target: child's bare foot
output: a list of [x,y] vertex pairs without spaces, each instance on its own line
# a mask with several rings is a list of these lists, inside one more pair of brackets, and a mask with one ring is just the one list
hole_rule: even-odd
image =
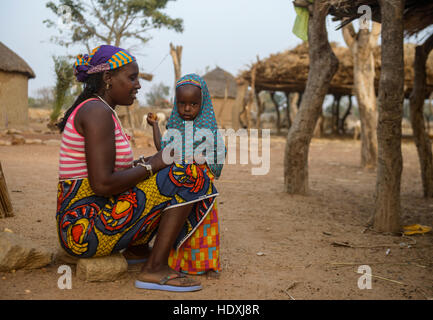
[[213,270],[208,270],[206,273],[206,278],[211,280],[215,280],[220,278],[220,274],[217,272]]
[[151,251],[151,250],[147,244],[146,245],[142,245],[134,246],[129,247],[122,253],[126,260],[137,260],[148,259],[150,255]]

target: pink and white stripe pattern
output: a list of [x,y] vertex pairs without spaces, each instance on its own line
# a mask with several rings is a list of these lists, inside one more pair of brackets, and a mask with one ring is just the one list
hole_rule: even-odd
[[[88,176],[85,152],[85,142],[84,137],[77,132],[74,126],[74,121],[76,113],[86,102],[98,99],[89,99],[80,104],[69,117],[62,135],[59,162],[59,180],[70,179],[74,179],[87,178]],[[117,171],[131,167],[133,162],[133,155],[129,140],[123,131],[119,123],[114,115],[111,115],[115,124],[115,140],[116,154],[114,170]]]

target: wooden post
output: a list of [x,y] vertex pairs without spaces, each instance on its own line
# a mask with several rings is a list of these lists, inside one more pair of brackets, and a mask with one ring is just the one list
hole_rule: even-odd
[[339,116],[340,98],[341,97],[337,95],[333,95],[332,113],[332,126],[331,126],[333,135],[334,134],[338,134]]
[[248,88],[248,84],[247,82],[242,80],[238,80],[237,83],[237,92],[236,99],[233,106],[232,111],[232,127],[236,132],[240,127],[240,119],[239,121],[240,113],[244,110],[245,104],[244,106],[245,96],[246,95]]
[[280,117],[281,117],[280,115],[279,106],[276,100],[275,96],[276,92],[274,91],[272,92],[271,93],[271,97],[274,103],[276,111],[277,118],[276,120],[277,134],[279,135],[281,130]]
[[340,122],[340,126],[339,131],[340,129],[342,133],[345,134],[345,124],[346,118],[350,115],[352,107],[352,96],[350,95],[348,95],[349,103],[349,105],[347,109]]
[[376,186],[374,224],[374,231],[396,233],[401,231],[401,200],[400,196],[401,176],[403,163],[401,147],[402,130],[401,126],[403,109],[404,86],[403,16],[405,0],[379,0],[382,22],[382,38],[381,69],[378,98],[379,112],[377,131],[378,149],[378,160]]
[[[255,103],[256,109],[256,127],[258,128],[260,124],[259,107],[259,105],[260,101],[256,101],[256,89],[255,87],[256,73],[258,61],[253,67],[251,73],[251,87],[249,104],[250,108],[249,112],[251,112],[254,105]],[[251,127],[249,123],[248,128],[249,130]]]
[[260,117],[263,112],[263,105],[261,101],[259,96],[260,92],[255,92],[255,98],[257,109],[256,107],[257,113],[256,125],[257,129],[261,129],[261,121]]
[[179,79],[180,79],[181,75],[181,63],[182,51],[183,47],[181,46],[177,46],[175,47],[171,42],[170,44],[170,54],[172,57],[173,62],[174,66],[175,78],[174,85],[174,89],[176,88],[176,84]]
[[433,34],[423,44],[416,47],[415,49],[414,70],[415,72],[413,89],[410,96],[410,115],[414,140],[416,145],[420,163],[424,197],[430,198],[433,197],[433,173],[432,150],[429,136],[424,124],[423,110],[426,94],[426,62],[430,52],[433,48]]
[[354,89],[358,104],[359,113],[361,124],[361,166],[365,168],[375,168],[377,164],[377,135],[376,128],[377,124],[376,113],[377,106],[374,82],[375,76],[375,63],[373,53],[373,49],[376,45],[380,33],[381,27],[379,23],[373,22],[371,33],[367,28],[361,29],[356,33],[352,23],[348,24],[342,29],[343,33],[343,37],[353,57]]
[[13,215],[13,210],[6,183],[1,164],[1,161],[0,164],[0,218],[7,217],[12,217]]

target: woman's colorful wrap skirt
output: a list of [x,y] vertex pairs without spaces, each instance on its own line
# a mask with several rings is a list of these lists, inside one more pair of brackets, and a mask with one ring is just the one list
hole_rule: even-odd
[[[210,177],[200,166],[193,164],[184,165],[174,164],[158,172],[149,178],[139,183],[134,187],[118,195],[108,197],[98,196],[92,191],[88,179],[68,180],[60,181],[58,185],[57,210],[56,218],[59,241],[63,249],[71,255],[84,258],[102,256],[117,252],[130,246],[145,244],[149,242],[157,232],[162,212],[168,208],[193,203],[193,208],[176,240],[174,249],[170,255],[172,259],[183,245],[187,244],[198,237],[191,237],[204,227],[215,220],[214,208],[215,198],[218,193]],[[205,234],[210,235],[211,231]]]

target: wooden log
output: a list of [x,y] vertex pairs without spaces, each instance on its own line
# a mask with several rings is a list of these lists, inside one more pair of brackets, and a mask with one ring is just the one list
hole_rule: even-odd
[[275,107],[277,117],[276,121],[277,133],[279,135],[281,130],[281,126],[280,119],[281,118],[280,114],[279,105],[276,99],[276,95],[275,97],[276,92],[274,91],[272,92],[271,93],[271,97]]
[[240,117],[241,112],[243,112],[245,107],[245,98],[248,88],[248,83],[244,81],[240,80],[237,83],[237,92],[236,99],[234,105],[232,109],[232,128],[236,131],[240,128],[241,124]]
[[174,68],[175,76],[174,87],[174,91],[176,88],[176,84],[179,79],[180,79],[181,75],[181,65],[182,53],[183,47],[181,46],[174,46],[171,42],[170,44],[170,54],[172,57]]
[[13,215],[13,210],[7,187],[6,182],[1,165],[1,161],[0,163],[0,218],[7,217],[12,217]]
[[348,97],[349,101],[349,105],[342,118],[340,122],[339,129],[344,135],[345,131],[345,122],[348,116],[350,115],[352,107],[352,100],[350,94]]

